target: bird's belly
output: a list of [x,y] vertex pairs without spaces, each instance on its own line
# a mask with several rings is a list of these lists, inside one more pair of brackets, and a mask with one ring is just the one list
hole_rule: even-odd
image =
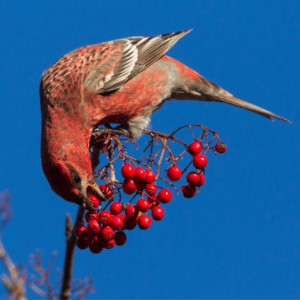
[[142,116],[149,116],[161,103],[163,99],[167,98],[169,93],[167,84],[168,78],[167,70],[160,68],[154,64],[152,66],[140,73],[135,77],[127,82],[116,92],[109,95],[91,94],[85,97],[85,101],[91,106],[90,110],[92,112],[93,121],[95,125],[99,125],[109,123],[125,124],[132,119]]

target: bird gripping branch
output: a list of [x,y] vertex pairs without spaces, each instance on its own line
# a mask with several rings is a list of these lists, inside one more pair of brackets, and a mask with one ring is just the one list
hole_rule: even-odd
[[150,37],[143,36],[127,38],[79,48],[62,57],[43,74],[40,85],[40,92],[42,121],[41,154],[43,170],[54,192],[66,200],[80,205],[90,210],[94,209],[87,196],[87,190],[89,186],[100,199],[105,200],[104,196],[94,180],[92,165],[89,152],[89,142],[93,130],[100,125],[113,124],[120,124],[120,128],[115,132],[124,134],[133,139],[138,138],[149,123],[151,114],[161,106],[164,102],[172,99],[223,102],[249,110],[270,119],[276,118],[283,121],[289,121],[266,110],[237,98],[184,65],[174,59],[164,55],[176,42],[191,30],[177,32]]

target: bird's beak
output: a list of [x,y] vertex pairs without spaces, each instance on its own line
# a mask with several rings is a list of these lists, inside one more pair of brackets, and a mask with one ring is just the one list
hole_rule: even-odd
[[92,211],[95,211],[96,210],[95,206],[94,208],[91,202],[86,195],[83,195],[79,197],[75,200],[75,203],[84,208],[85,209]]
[[96,183],[97,182],[92,182],[94,183],[88,183],[86,187],[86,192],[89,188],[95,196],[101,201],[105,201],[107,200]]
[[77,198],[75,202],[82,207],[91,211],[95,211],[97,209],[95,208],[94,208],[91,202],[88,197],[88,190],[100,200],[100,204],[102,200],[103,201],[107,200],[99,188],[95,181],[93,183],[89,183],[87,184],[85,189],[82,192],[81,196]]

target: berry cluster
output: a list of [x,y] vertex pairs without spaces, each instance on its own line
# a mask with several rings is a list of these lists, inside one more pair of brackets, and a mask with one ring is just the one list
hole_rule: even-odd
[[[137,225],[140,229],[145,230],[149,228],[152,221],[147,213],[151,209],[151,215],[153,220],[158,221],[162,220],[164,216],[164,211],[160,204],[166,204],[172,200],[172,193],[167,189],[161,189],[157,196],[157,187],[153,182],[155,179],[155,173],[150,170],[145,170],[142,168],[135,168],[130,164],[126,164],[121,168],[121,173],[124,179],[123,185],[122,185],[124,193],[130,195],[136,192],[139,194],[147,196],[147,199],[141,198],[137,201],[135,205],[128,203],[112,202],[110,206],[109,211],[103,210],[99,213],[95,211],[88,211],[85,215],[86,226],[82,225],[78,226],[75,230],[75,234],[78,239],[76,243],[78,248],[83,250],[88,247],[92,253],[99,253],[104,249],[112,249],[115,245],[120,246],[125,245],[127,237],[124,230],[133,230]],[[104,184],[99,187],[108,199],[112,195],[113,191],[110,186]],[[95,208],[99,205],[99,200],[92,194],[89,198]]]
[[[205,180],[204,174],[207,163],[207,158],[204,154],[200,154],[203,148],[203,147],[200,141],[195,141],[189,144],[188,150],[189,154],[191,154],[193,158],[192,162],[194,167],[196,168],[196,172],[194,171],[188,173],[186,177],[188,184],[186,185],[182,185],[180,188],[185,198],[191,198],[195,196],[197,191],[196,189],[198,186],[198,192],[203,184],[204,184]],[[170,181],[177,181],[181,178],[182,174],[181,169],[177,166],[171,166],[167,171],[167,175]],[[215,151],[219,153],[224,153],[226,150],[226,144],[219,142],[215,146]]]
[[[97,171],[99,179],[107,182],[99,186],[108,203],[103,209],[96,196],[90,193],[89,199],[97,210],[86,212],[84,221],[75,230],[75,234],[78,238],[76,242],[78,249],[84,249],[89,248],[92,253],[99,253],[104,249],[112,249],[115,245],[120,246],[125,245],[127,238],[125,231],[138,227],[142,230],[146,230],[151,226],[152,220],[161,221],[164,216],[164,209],[160,206],[170,202],[173,196],[170,190],[157,185],[157,181],[160,180],[172,187],[178,192],[174,182],[178,181],[191,165],[196,169],[186,174],[187,184],[181,186],[180,190],[185,198],[193,198],[205,181],[204,173],[207,162],[206,152],[212,149],[216,154],[226,152],[226,144],[219,142],[213,147],[208,146],[218,134],[200,125],[188,125],[189,127],[196,126],[201,127],[203,132],[197,140],[192,132],[195,140],[188,145],[174,137],[175,132],[188,126],[183,126],[170,135],[161,134],[153,131],[149,132],[151,140],[145,150],[150,149],[149,157],[138,160],[128,155],[125,146],[117,136],[107,134],[101,138],[102,152],[106,154],[109,163]],[[122,159],[123,163],[121,170],[122,181],[116,181],[113,164],[118,159]],[[178,155],[173,154],[169,146],[169,140],[177,142],[185,147],[184,151]],[[166,169],[166,178],[161,177],[160,167],[166,150],[171,155],[165,160],[172,165]],[[183,171],[178,165],[178,159],[182,159],[183,153],[189,153],[193,158]],[[154,145],[159,140],[163,146],[154,154]],[[123,197],[122,193],[133,196],[130,200],[121,202]],[[208,142],[207,131],[213,133],[212,141]],[[204,137],[207,139],[204,147],[202,143]],[[138,196],[138,200],[133,205],[133,200]],[[119,201],[113,200],[119,195]],[[119,155],[113,157],[117,150]],[[152,168],[156,167],[156,173]]]

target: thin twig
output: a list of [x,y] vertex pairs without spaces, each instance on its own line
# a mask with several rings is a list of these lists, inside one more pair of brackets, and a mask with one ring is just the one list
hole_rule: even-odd
[[74,231],[74,230],[81,222],[83,218],[85,210],[81,207],[79,207],[78,210],[76,219],[74,227],[72,233],[71,237],[67,238],[66,241],[66,251],[64,265],[63,278],[63,282],[61,291],[60,298],[61,299],[65,300],[70,298],[71,294],[71,284],[73,265],[74,260],[75,248],[76,237]]
[[3,245],[0,238],[0,259],[1,259],[9,274],[9,276],[5,275],[1,275],[1,279],[5,287],[8,291],[10,295],[11,296],[15,299],[21,300],[25,299],[26,291],[23,278],[19,274],[17,269],[13,262],[12,262]]

